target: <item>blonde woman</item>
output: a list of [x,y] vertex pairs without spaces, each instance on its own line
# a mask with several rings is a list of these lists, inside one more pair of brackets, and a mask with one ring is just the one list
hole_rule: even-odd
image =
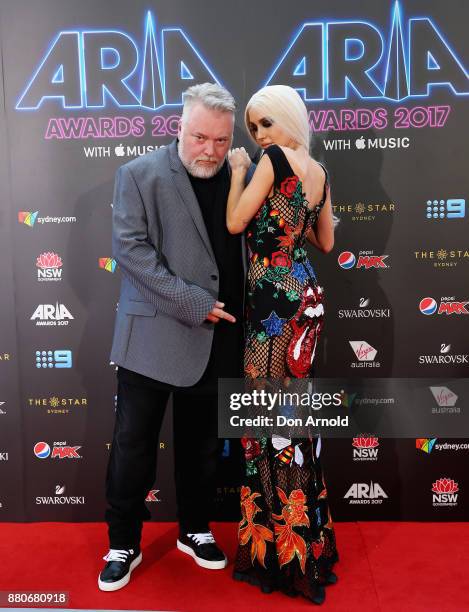
[[[325,254],[332,250],[334,242],[334,226],[328,178],[325,168],[309,156],[309,128],[306,108],[298,93],[290,87],[278,85],[265,87],[252,96],[245,111],[245,122],[251,137],[264,152],[250,183],[245,188],[245,177],[251,161],[244,149],[234,149],[229,156],[232,173],[227,209],[227,227],[231,233],[245,232],[249,253],[244,370],[246,378],[306,378],[311,376],[317,344],[323,324],[323,292],[305,250],[306,239]],[[290,595],[301,594],[318,605],[325,599],[324,586],[337,580],[331,568],[338,558],[320,460],[320,438],[283,440],[281,438],[242,439],[246,463],[246,481],[241,490],[242,519],[239,530],[239,544],[233,577],[258,585],[265,593],[280,589]]]

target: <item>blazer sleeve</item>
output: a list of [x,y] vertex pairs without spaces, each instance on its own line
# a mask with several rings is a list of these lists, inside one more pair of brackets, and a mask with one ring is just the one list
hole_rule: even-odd
[[217,300],[206,290],[196,285],[187,282],[172,273],[162,264],[160,255],[155,247],[148,239],[146,214],[141,195],[135,180],[129,168],[122,165],[117,171],[114,189],[113,208],[113,228],[112,237],[113,255],[124,273],[140,293],[161,312],[178,320],[192,327],[201,326]]

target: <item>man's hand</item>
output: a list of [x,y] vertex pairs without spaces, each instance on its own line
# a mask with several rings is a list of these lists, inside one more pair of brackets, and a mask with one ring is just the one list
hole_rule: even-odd
[[235,323],[236,321],[235,317],[227,312],[223,311],[225,304],[217,301],[212,309],[205,319],[213,323],[219,323],[220,319],[224,319],[231,323]]

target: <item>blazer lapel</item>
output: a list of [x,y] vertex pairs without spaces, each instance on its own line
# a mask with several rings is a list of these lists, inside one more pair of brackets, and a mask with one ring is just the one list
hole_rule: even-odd
[[215,257],[211,246],[210,241],[201,211],[185,169],[181,161],[177,152],[177,144],[175,140],[168,146],[170,165],[172,172],[172,177],[177,190],[184,204],[187,208],[211,259],[216,264]]

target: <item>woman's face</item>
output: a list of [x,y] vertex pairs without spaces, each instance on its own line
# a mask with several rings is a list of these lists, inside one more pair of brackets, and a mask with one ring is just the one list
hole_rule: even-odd
[[273,119],[269,117],[265,111],[253,108],[248,111],[248,124],[251,135],[260,147],[265,148],[270,145],[275,144],[282,146],[292,146],[293,140],[289,134],[278,124],[275,123]]

